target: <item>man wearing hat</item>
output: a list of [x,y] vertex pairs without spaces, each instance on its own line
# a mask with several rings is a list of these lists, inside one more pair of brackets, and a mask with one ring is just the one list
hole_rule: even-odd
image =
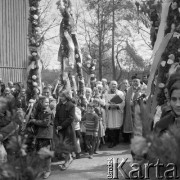
[[124,132],[126,136],[125,140],[130,140],[131,137],[135,135],[142,135],[142,126],[139,121],[137,116],[135,114],[135,106],[138,99],[144,92],[144,90],[142,87],[140,79],[137,75],[133,76],[132,77],[132,86],[128,89],[125,100],[125,110],[124,115],[123,130],[123,134]]

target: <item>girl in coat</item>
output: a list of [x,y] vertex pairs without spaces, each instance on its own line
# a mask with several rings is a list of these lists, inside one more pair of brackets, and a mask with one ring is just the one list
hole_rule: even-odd
[[[40,100],[40,110],[38,114],[33,118],[35,119],[31,119],[29,123],[32,124],[34,124],[37,128],[36,143],[35,147],[37,152],[42,148],[46,148],[50,150],[51,148],[51,144],[53,136],[53,114],[49,106],[49,98],[45,97],[42,97]],[[51,172],[51,157],[50,157],[45,160],[44,169],[44,179],[48,178],[50,176]]]

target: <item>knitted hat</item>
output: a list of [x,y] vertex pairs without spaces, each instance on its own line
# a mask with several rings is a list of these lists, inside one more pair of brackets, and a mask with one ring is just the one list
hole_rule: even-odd
[[94,105],[91,101],[87,106],[88,107],[93,107],[94,109]]

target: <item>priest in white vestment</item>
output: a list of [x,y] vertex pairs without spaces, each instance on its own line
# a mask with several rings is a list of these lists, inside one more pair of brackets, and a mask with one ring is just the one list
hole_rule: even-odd
[[[123,121],[123,117],[125,102],[125,96],[123,92],[117,89],[117,82],[115,81],[111,81],[110,86],[109,92],[105,95],[106,109],[107,117],[106,121],[107,127],[109,131],[109,136],[111,143],[109,146],[109,148],[116,146],[119,140],[120,128],[122,127]],[[114,103],[110,102],[114,96],[119,96],[119,100],[120,99],[123,101],[120,103]]]

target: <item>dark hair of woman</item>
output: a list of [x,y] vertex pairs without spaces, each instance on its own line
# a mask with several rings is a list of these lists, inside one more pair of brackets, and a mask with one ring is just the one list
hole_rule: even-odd
[[39,99],[39,101],[41,104],[45,101],[43,100],[49,99],[49,98],[45,96],[41,96]]
[[169,94],[170,98],[171,96],[173,91],[179,89],[180,89],[180,72],[178,72],[176,73],[171,75],[171,77],[170,77],[168,82],[167,87]]

